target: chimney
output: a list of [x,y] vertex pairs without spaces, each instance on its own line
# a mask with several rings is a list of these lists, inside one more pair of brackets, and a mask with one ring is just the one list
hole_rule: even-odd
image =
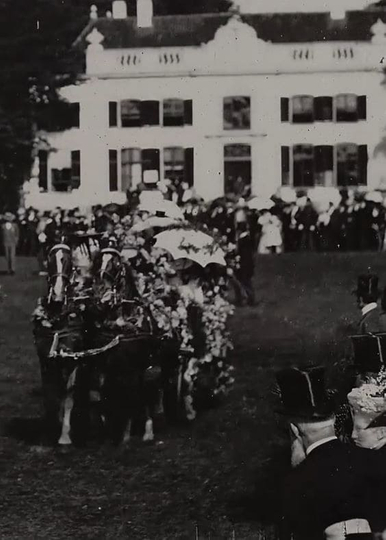
[[114,19],[123,19],[127,18],[127,5],[125,0],[114,0],[112,3],[112,15]]
[[137,0],[137,24],[138,28],[149,28],[153,26],[153,0]]

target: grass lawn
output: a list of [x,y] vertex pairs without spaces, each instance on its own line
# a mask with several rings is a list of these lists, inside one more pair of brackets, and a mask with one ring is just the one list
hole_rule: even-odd
[[[261,472],[275,453],[285,447],[283,433],[273,410],[277,401],[273,393],[275,369],[296,361],[322,362],[329,366],[339,358],[347,343],[348,324],[359,317],[352,292],[358,275],[370,266],[383,278],[386,267],[386,255],[367,254],[287,254],[280,256],[260,256],[257,260],[255,281],[258,303],[256,307],[238,309],[231,323],[235,347],[233,354],[236,382],[232,393],[219,409],[210,411],[188,428],[159,427],[157,443],[149,446],[135,440],[124,452],[106,446],[76,449],[65,455],[54,449],[31,445],[33,432],[41,412],[39,389],[40,375],[32,338],[30,316],[38,297],[44,289],[44,279],[35,276],[36,264],[33,259],[20,259],[18,273],[15,277],[0,275],[0,282],[7,296],[0,306],[0,539],[7,539],[169,539],[194,539],[197,531],[202,539],[259,539],[257,522],[238,517],[232,507],[241,496],[253,490]],[[2,259],[0,270],[6,268]]]

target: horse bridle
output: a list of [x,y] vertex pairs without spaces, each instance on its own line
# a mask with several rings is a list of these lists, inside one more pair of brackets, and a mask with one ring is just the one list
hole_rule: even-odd
[[[106,270],[103,270],[103,275],[110,278],[111,282],[115,284],[118,278],[123,276],[124,274],[124,266],[121,264],[121,268],[117,275],[115,276]],[[122,263],[122,256],[120,252],[116,249],[111,247],[110,247],[103,249],[101,252],[102,258],[104,254],[109,254],[114,255],[119,257],[120,262]]]
[[[73,273],[72,271],[69,275],[63,272],[59,272],[48,276],[48,281],[51,286],[53,284],[52,283],[55,279],[60,277],[61,278],[69,284],[71,283]],[[70,254],[71,254],[71,249],[68,245],[64,244],[56,244],[51,248],[49,252],[48,257],[54,252],[60,250],[58,249],[62,249]]]

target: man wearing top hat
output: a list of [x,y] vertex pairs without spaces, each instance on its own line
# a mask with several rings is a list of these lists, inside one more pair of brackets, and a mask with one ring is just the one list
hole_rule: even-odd
[[343,539],[352,533],[382,532],[386,527],[386,499],[384,495],[383,486],[386,479],[386,467],[382,455],[372,450],[368,450],[340,442],[335,435],[333,405],[325,388],[323,367],[305,368],[287,368],[277,373],[277,379],[281,393],[282,405],[279,412],[288,420],[295,458],[293,462],[294,467],[283,483],[282,498],[282,516],[287,529],[295,535],[296,540]]
[[382,332],[386,332],[386,326],[381,317],[380,318],[381,312],[378,304],[378,300],[380,296],[380,292],[378,286],[378,276],[371,273],[358,276],[358,282],[356,292],[358,306],[361,311],[361,317],[358,326],[358,334],[364,334]]

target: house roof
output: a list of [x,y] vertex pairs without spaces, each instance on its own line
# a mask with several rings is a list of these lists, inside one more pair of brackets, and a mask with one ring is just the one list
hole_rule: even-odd
[[[149,28],[138,28],[136,18],[130,17],[123,19],[101,18],[91,21],[74,43],[75,47],[86,48],[88,44],[85,38],[95,27],[104,37],[103,46],[107,49],[133,48],[176,47],[199,46],[213,40],[217,30],[226,24],[232,15],[228,13],[213,14],[156,16],[153,20],[153,26]],[[272,43],[295,43],[333,41],[369,41],[372,37],[371,28],[380,17],[386,23],[386,12],[380,12],[376,10],[348,11],[344,20],[332,20],[329,13],[293,13],[241,15],[242,20],[255,29],[259,38]]]

